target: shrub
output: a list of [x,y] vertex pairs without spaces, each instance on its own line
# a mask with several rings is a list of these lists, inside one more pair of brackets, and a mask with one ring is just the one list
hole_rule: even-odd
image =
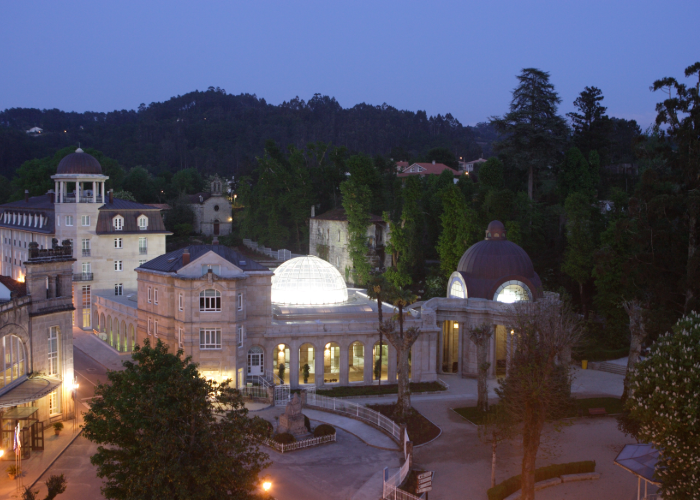
[[58,432],[59,432],[64,429],[64,424],[61,422],[55,422],[53,425],[53,429]]
[[335,434],[336,433],[336,429],[332,426],[328,424],[321,424],[314,429],[314,437],[321,437]]
[[[563,475],[595,472],[596,461],[583,461],[563,464],[557,464],[536,469],[535,474],[535,482],[543,481]],[[521,476],[517,475],[506,480],[487,491],[488,500],[502,500],[519,490],[521,486]]]
[[17,475],[18,471],[17,467],[14,465],[9,465],[11,466],[7,467],[6,472],[10,475]]
[[296,442],[296,439],[292,434],[288,433],[280,433],[273,436],[273,440],[281,444],[290,444]]
[[310,431],[311,431],[311,426],[309,418],[305,415],[304,416],[304,424],[307,430]]

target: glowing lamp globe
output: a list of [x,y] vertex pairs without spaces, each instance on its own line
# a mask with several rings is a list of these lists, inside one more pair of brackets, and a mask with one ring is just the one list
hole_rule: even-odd
[[348,298],[347,289],[344,279],[336,268],[326,261],[315,256],[296,257],[285,262],[275,270],[272,278],[271,301],[276,304],[299,305],[320,305],[344,303]]

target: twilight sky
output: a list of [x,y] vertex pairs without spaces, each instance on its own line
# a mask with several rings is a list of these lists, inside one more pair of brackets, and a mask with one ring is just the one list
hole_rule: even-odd
[[536,67],[548,71],[563,101],[560,112],[572,111],[572,102],[585,85],[602,88],[609,115],[637,120],[644,128],[654,120],[654,104],[662,97],[648,90],[656,78],[672,75],[684,81],[683,69],[700,59],[697,23],[700,18],[700,2],[695,0],[559,1],[358,1],[130,1],[106,2],[88,1],[0,1],[0,109],[15,107],[56,108],[68,111],[129,109],[209,86],[220,86],[230,93],[253,93],[276,105],[297,95],[306,101],[317,92],[335,97],[344,108],[363,102],[376,105],[385,102],[400,109],[425,110],[430,114],[451,113],[464,124],[473,124],[506,112],[517,75],[523,67]]

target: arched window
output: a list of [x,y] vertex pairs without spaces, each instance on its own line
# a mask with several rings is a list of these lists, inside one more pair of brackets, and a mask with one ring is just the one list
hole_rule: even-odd
[[148,226],[148,217],[144,215],[142,215],[138,217],[138,224],[139,230],[147,230]]
[[516,280],[511,280],[501,284],[494,295],[494,300],[503,303],[513,303],[523,301],[532,301],[532,294],[526,284]]
[[0,388],[5,387],[11,384],[16,380],[26,375],[26,367],[24,346],[22,341],[18,336],[12,335],[7,335],[2,338],[2,342],[0,346],[2,357],[0,360],[0,366],[2,369],[2,373],[0,373]]
[[[290,379],[289,369],[290,367],[290,349],[288,345],[283,344],[279,344],[277,348],[274,370],[276,375],[280,378],[283,384],[290,384]],[[283,370],[279,366],[284,366]]]
[[338,383],[340,376],[340,347],[336,342],[326,343],[324,350],[324,383]]
[[216,312],[221,311],[221,295],[219,291],[212,289],[207,289],[200,292],[200,312]]
[[[381,376],[381,380],[388,380],[388,366],[389,362],[388,357],[388,344],[385,342],[380,343],[376,342],[373,349],[373,356],[374,360],[373,369],[373,380],[379,380],[379,376]],[[380,351],[381,353],[381,365],[380,362]]]
[[349,369],[348,376],[349,382],[364,382],[364,358],[365,360],[364,346],[361,342],[357,341],[351,344],[349,350]]
[[464,289],[461,283],[458,279],[454,279],[451,284],[449,294],[449,298],[458,298],[462,299],[466,298],[466,294],[464,293]]
[[113,227],[115,231],[122,231],[123,229],[124,223],[124,219],[122,216],[118,215],[114,217],[113,216],[112,222],[113,220]]
[[299,383],[308,384],[315,384],[315,349],[313,345],[309,343],[306,343],[299,347]]

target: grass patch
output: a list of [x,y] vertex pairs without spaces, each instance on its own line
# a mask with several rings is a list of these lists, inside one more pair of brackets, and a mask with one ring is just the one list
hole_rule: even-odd
[[594,346],[586,347],[579,350],[575,350],[572,354],[572,358],[578,361],[584,360],[600,362],[618,359],[625,357],[629,355],[629,348],[610,349]]
[[413,408],[411,408],[411,412],[408,418],[405,422],[401,422],[394,417],[396,403],[390,404],[381,404],[367,405],[368,408],[375,410],[398,423],[406,423],[408,435],[414,446],[428,442],[437,437],[440,433],[440,429]]
[[[604,408],[608,414],[617,414],[622,412],[623,407],[620,399],[611,397],[599,397],[595,398],[575,399],[575,406],[566,417],[588,416],[588,409],[593,408]],[[486,415],[493,411],[493,406],[485,413],[480,411],[475,407],[465,407],[453,409],[454,411],[476,425],[483,425]]]
[[[359,386],[352,386],[336,387],[329,389],[320,389],[315,392],[321,396],[334,397],[370,396],[374,395],[398,394],[398,384],[384,384],[380,386],[373,385]],[[423,382],[421,383],[410,383],[410,393],[443,391],[447,389],[438,382]]]
[[[583,461],[581,462],[573,462],[569,463],[552,465],[545,467],[539,468],[535,470],[535,482],[537,482],[558,477],[562,475],[573,474],[588,473],[595,472],[596,461]],[[521,486],[521,476],[517,475],[510,478],[487,491],[488,500],[502,500],[519,490]]]

